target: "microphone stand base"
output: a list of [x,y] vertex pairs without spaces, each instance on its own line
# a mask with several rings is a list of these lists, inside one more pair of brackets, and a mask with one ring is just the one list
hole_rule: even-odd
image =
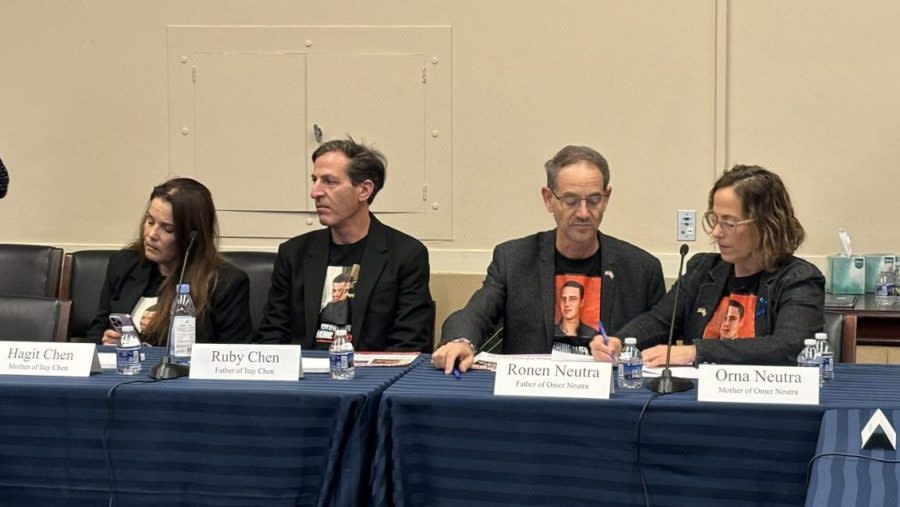
[[188,365],[184,365],[171,362],[171,360],[167,354],[161,359],[159,363],[152,367],[149,373],[150,378],[159,380],[162,379],[173,379],[188,376],[190,369]]
[[694,384],[688,379],[679,378],[671,376],[671,371],[666,369],[661,376],[650,380],[647,385],[648,389],[659,394],[668,394],[676,392],[681,392],[689,390],[693,388]]

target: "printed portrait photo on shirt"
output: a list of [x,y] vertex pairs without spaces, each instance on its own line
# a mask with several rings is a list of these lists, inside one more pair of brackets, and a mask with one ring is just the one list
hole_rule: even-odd
[[592,338],[598,334],[600,311],[600,290],[601,278],[582,275],[563,274],[557,275],[555,280],[556,288],[555,294],[554,337],[553,349],[561,352],[585,355],[590,355],[589,343]]
[[346,329],[351,336],[351,302],[355,294],[355,289],[359,271],[359,263],[349,266],[327,266],[326,273],[322,294],[319,317],[319,330],[316,336],[316,342],[329,345],[333,338],[334,331],[338,329]]
[[703,339],[728,339],[751,338],[755,336],[755,316],[757,300],[756,296],[752,294],[732,294],[721,299],[713,316],[707,325],[704,332]]

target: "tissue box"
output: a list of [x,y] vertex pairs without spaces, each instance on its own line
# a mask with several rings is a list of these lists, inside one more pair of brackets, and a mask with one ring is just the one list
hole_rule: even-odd
[[897,258],[895,255],[883,254],[867,254],[865,257],[865,292],[870,293],[874,293],[874,286],[882,270],[886,268],[893,269]]
[[862,256],[841,256],[837,255],[828,257],[829,272],[827,280],[827,290],[832,293],[846,295],[852,294],[856,295],[865,293],[867,289],[866,282],[866,259]]

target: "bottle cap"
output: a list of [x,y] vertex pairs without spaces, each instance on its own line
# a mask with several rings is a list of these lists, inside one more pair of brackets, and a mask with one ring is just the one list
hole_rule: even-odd
[[182,283],[184,284],[180,284],[177,286],[177,290],[179,294],[185,294],[190,293],[190,284],[186,284]]
[[827,340],[827,334],[822,332],[818,332],[820,333],[815,333],[815,339],[818,340]]
[[627,345],[636,345],[636,338],[632,337],[626,337],[624,343]]
[[126,326],[122,326],[122,333],[133,332],[134,332],[134,327],[129,325],[124,325]]
[[804,340],[804,345],[807,346],[813,346],[816,344],[816,340],[812,338],[808,338]]

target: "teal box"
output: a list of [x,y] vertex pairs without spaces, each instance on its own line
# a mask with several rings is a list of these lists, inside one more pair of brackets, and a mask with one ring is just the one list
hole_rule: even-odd
[[833,294],[846,295],[855,295],[864,294],[866,290],[866,259],[862,256],[844,256],[837,255],[828,257],[829,272],[827,282],[827,290]]
[[897,260],[897,256],[888,254],[867,254],[865,257],[865,292],[870,293],[874,293],[874,286],[882,270],[887,269],[892,270]]

